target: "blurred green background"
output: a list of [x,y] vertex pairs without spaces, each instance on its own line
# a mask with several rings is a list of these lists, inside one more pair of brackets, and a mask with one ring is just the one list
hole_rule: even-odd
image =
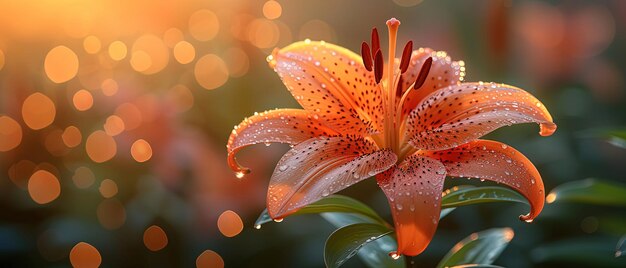
[[[520,125],[497,130],[487,138],[507,143],[524,153],[539,169],[548,192],[560,184],[592,177],[626,184],[626,138],[620,130],[626,129],[626,52],[626,1],[454,1],[450,0],[228,1],[140,1],[125,2],[62,0],[0,2],[0,148],[0,251],[0,267],[80,266],[100,257],[103,267],[301,267],[322,267],[324,242],[334,228],[317,215],[294,216],[256,230],[252,225],[265,206],[266,186],[276,163],[288,146],[256,146],[242,151],[238,159],[254,170],[241,181],[227,168],[225,144],[234,125],[253,113],[279,107],[299,107],[264,60],[271,50],[305,38],[326,40],[357,52],[373,26],[384,30],[384,22],[392,16],[402,21],[398,43],[414,40],[416,46],[446,51],[455,60],[464,60],[467,71],[466,81],[496,81],[524,88],[541,100],[549,109],[559,130],[551,137],[539,137],[537,125]],[[614,258],[619,236],[626,234],[626,213],[623,206],[560,202],[557,197],[531,225],[519,221],[517,216],[527,212],[527,206],[505,203],[461,207],[444,219],[427,251],[411,260],[419,267],[433,267],[453,245],[471,233],[494,227],[512,227],[516,236],[495,264],[510,267],[573,267],[626,266],[625,257]],[[386,199],[372,179],[341,192],[362,201],[390,220]],[[363,267],[359,259],[353,258],[344,267]],[[476,182],[449,180],[446,185],[472,184]]]

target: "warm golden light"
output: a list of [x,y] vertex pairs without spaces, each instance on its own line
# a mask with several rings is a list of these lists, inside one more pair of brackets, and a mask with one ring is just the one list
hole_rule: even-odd
[[212,54],[205,55],[197,61],[194,69],[194,73],[196,80],[203,88],[211,90],[219,87],[226,83],[228,79],[228,70],[225,63],[219,56]]
[[173,47],[179,42],[184,40],[184,35],[182,31],[177,28],[169,28],[163,35],[163,40],[166,45],[171,48],[175,48]]
[[223,258],[217,253],[211,250],[206,250],[203,252],[197,257],[196,262],[196,267],[199,268],[223,268],[225,264]]
[[89,135],[89,137],[87,138],[85,146],[87,154],[91,160],[97,163],[105,162],[109,160],[114,157],[117,151],[117,146],[115,140],[104,131],[98,130]]
[[164,230],[160,226],[153,225],[145,230],[143,237],[144,244],[149,250],[154,251],[158,251],[166,247],[168,243],[168,239],[167,235]]
[[64,143],[67,147],[72,148],[77,146],[81,143],[82,137],[82,135],[80,131],[77,127],[73,126],[68,126],[63,132],[62,136],[61,136]]
[[22,129],[18,122],[8,116],[0,115],[0,152],[6,152],[15,148],[21,143],[22,139]]
[[99,52],[101,48],[101,44],[100,39],[99,39],[95,36],[91,35],[93,36],[87,36],[83,41],[83,46],[86,52],[90,54],[94,54]]
[[85,111],[90,109],[93,105],[93,98],[92,94],[88,91],[84,89],[81,89],[74,94],[73,99],[73,103],[75,107],[78,111]]
[[152,149],[149,143],[143,139],[139,139],[132,144],[131,149],[131,154],[133,158],[135,161],[140,162],[145,162],[149,160],[152,156]]
[[154,35],[147,34],[138,38],[133,44],[132,49],[131,66],[137,71],[146,74],[153,74],[159,72],[165,68],[169,61],[169,51],[167,47],[160,38]]
[[123,120],[125,130],[132,130],[140,126],[142,122],[142,116],[141,112],[137,107],[137,106],[131,103],[123,103],[117,107],[115,111],[115,115],[116,115]]
[[76,76],[79,67],[79,63],[77,55],[69,48],[65,46],[58,46],[49,51],[45,59],[44,66],[45,71],[47,75],[50,80],[56,83],[62,83],[70,80]]
[[335,32],[331,26],[327,23],[321,20],[314,19],[307,22],[301,26],[299,33],[299,38],[304,39],[308,38],[312,40],[320,40],[334,42],[336,38]]
[[49,203],[53,201],[59,197],[61,191],[60,184],[56,176],[49,172],[45,170],[38,170],[32,174],[28,182],[28,186],[27,186],[30,197],[31,196],[32,200],[39,204],[45,204]]
[[236,47],[232,47],[224,52],[224,59],[227,65],[229,73],[231,77],[240,77],[244,75],[248,72],[249,68],[249,60],[248,56],[244,50],[240,48]]
[[77,188],[84,189],[89,188],[95,181],[95,175],[92,171],[92,170],[86,167],[82,166],[75,169],[72,179]]
[[124,207],[121,202],[115,199],[106,199],[101,201],[97,208],[96,214],[99,221],[101,225],[105,228],[109,230],[114,230],[119,228],[125,223],[126,219],[126,211]]
[[205,9],[194,12],[190,17],[188,29],[190,34],[198,41],[208,41],[214,38],[217,34],[220,26],[219,21],[217,17],[212,11]]
[[75,268],[89,268],[100,267],[102,260],[102,258],[98,250],[93,246],[87,243],[83,242],[78,242],[71,250],[69,256],[71,265]]
[[108,48],[109,56],[114,60],[119,61],[123,59],[127,56],[127,47],[123,42],[119,41],[115,41],[110,44]]
[[226,237],[233,237],[239,234],[243,229],[243,223],[240,217],[235,211],[227,210],[222,213],[219,217],[217,223],[219,231]]
[[100,194],[105,198],[111,198],[115,196],[118,192],[118,187],[115,181],[114,181],[110,179],[106,179],[101,182],[99,189]]
[[270,48],[276,46],[279,39],[280,33],[279,27],[273,21],[265,19],[256,19],[251,22],[248,28],[247,37],[250,42],[254,45],[259,48]]
[[175,59],[180,63],[182,64],[186,64],[192,62],[195,57],[195,49],[193,45],[188,42],[184,41],[179,41],[175,46],[173,51]]
[[102,93],[106,96],[111,96],[115,95],[118,92],[119,88],[118,83],[114,80],[109,78],[102,81],[101,86]]
[[276,1],[271,0],[264,3],[263,8],[263,12],[264,16],[268,19],[276,19],[280,17],[282,13],[282,8],[280,4]]
[[54,120],[56,113],[56,109],[54,103],[45,95],[38,92],[31,95],[25,99],[22,108],[22,117],[24,121],[27,126],[34,130],[38,130],[46,127],[51,124]]
[[546,197],[546,201],[548,204],[552,203],[556,200],[557,196],[557,194],[555,193],[549,193]]
[[115,136],[123,132],[125,128],[124,122],[119,116],[115,115],[110,115],[106,120],[104,125],[104,129],[107,134],[111,136]]

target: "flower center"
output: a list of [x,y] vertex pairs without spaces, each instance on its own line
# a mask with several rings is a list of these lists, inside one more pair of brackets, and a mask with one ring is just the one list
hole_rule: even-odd
[[[428,58],[423,65],[416,80],[409,86],[404,88],[403,74],[409,69],[413,46],[413,41],[408,41],[404,47],[399,65],[397,65],[395,56],[396,52],[397,35],[398,29],[401,23],[398,19],[392,18],[386,22],[389,34],[388,36],[389,44],[387,67],[386,73],[384,71],[385,64],[380,47],[380,41],[377,29],[373,27],[371,38],[371,50],[368,43],[364,41],[361,47],[361,53],[364,65],[367,70],[374,72],[375,81],[383,97],[383,113],[384,122],[381,137],[377,139],[379,147],[384,148],[389,148],[398,154],[399,160],[404,158],[407,155],[405,147],[410,146],[404,142],[404,134],[400,132],[401,127],[404,123],[405,117],[402,113],[402,109],[409,93],[412,90],[418,90],[424,83],[428,75],[432,62],[432,58]],[[383,79],[386,74],[386,80]]]

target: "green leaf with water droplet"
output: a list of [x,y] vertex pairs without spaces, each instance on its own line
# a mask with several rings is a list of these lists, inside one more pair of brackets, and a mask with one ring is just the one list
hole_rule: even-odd
[[[387,225],[387,223],[374,211],[366,205],[361,202],[349,197],[340,195],[332,195],[302,208],[292,215],[315,214],[327,212],[340,212],[357,214],[368,218],[383,225]],[[272,221],[266,209],[264,210],[255,223],[255,227],[259,229],[262,224]]]
[[393,230],[385,226],[379,224],[365,223],[359,223],[346,226],[337,230],[330,235],[326,242],[324,256],[326,266],[332,268],[340,266],[353,256],[365,245],[369,243],[393,233]]
[[494,186],[479,187],[465,186],[457,186],[445,191],[448,192],[442,198],[442,208],[456,207],[474,204],[490,202],[515,202],[528,204],[527,200],[521,195],[515,191],[506,187]]
[[562,184],[553,189],[548,196],[547,199],[549,203],[562,202],[582,203],[600,205],[608,205],[626,207],[626,185],[610,181],[594,179],[587,179],[585,180],[575,181]]
[[514,236],[513,230],[509,228],[495,228],[472,234],[455,245],[444,257],[440,262],[437,267],[450,267],[467,264],[476,264],[487,265],[493,263],[495,260],[505,248]]

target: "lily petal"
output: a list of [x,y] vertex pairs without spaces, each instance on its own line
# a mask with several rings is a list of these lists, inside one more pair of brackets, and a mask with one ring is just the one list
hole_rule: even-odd
[[523,123],[535,122],[540,124],[540,136],[550,136],[556,129],[551,116],[543,104],[533,96],[524,90],[504,84],[488,83],[478,83],[464,83],[447,87],[434,92],[428,96],[411,112],[407,121],[406,134],[414,148],[432,150],[442,150],[451,148],[479,138],[502,126]]
[[532,163],[522,153],[507,145],[499,142],[487,140],[477,140],[452,149],[440,151],[421,152],[426,156],[438,159],[444,164],[447,170],[448,176],[478,178],[493,181],[507,185],[522,194],[529,202],[531,206],[531,210],[529,214],[520,216],[521,220],[531,221],[540,213],[543,207],[545,198],[544,191],[544,186],[540,174]]
[[[461,69],[465,63],[458,61],[452,61],[450,57],[444,52],[438,52],[428,48],[421,48],[412,52],[410,63],[407,71],[402,76],[403,85],[402,86],[402,91],[411,90],[408,94],[402,109],[402,115],[408,115],[424,97],[437,90],[447,86],[456,84],[463,80],[464,73]],[[425,61],[430,57],[433,59],[432,66],[424,84],[418,90],[413,90],[411,86],[416,80]]]
[[304,109],[317,113],[324,120],[335,129],[343,134],[359,134],[381,130],[383,117],[381,91],[375,80],[373,72],[367,71],[363,64],[360,56],[342,47],[324,42],[303,41],[295,43],[282,49],[274,51],[270,63],[294,97]]
[[257,114],[246,119],[233,129],[227,144],[228,158],[228,163],[233,171],[246,173],[250,171],[236,162],[235,153],[244,147],[260,143],[269,143],[273,142],[286,143],[294,145],[302,142],[314,137],[336,135],[338,133],[329,127],[323,122],[313,113],[309,111],[298,109],[276,109]]
[[441,198],[446,171],[442,163],[434,159],[417,155],[411,155],[396,168],[377,176],[378,183],[386,195],[392,211],[398,243],[398,250],[391,254],[403,254],[413,256],[420,254],[427,246],[431,240],[436,230],[439,221]]
[[341,190],[356,183],[386,170],[395,164],[397,157],[390,149],[377,150],[376,145],[364,139],[344,136],[320,137],[310,139],[295,146],[281,158],[271,178],[267,198],[267,204],[269,215],[274,219],[284,217],[296,211],[300,208]]

